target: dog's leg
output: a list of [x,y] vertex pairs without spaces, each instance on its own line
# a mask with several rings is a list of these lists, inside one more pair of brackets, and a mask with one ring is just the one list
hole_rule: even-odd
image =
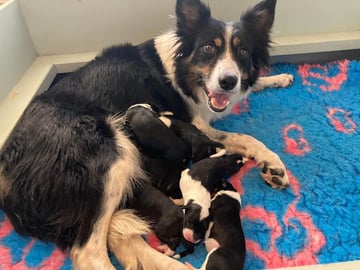
[[265,88],[280,88],[287,87],[292,84],[292,83],[294,79],[293,75],[284,73],[283,74],[275,75],[264,77],[259,77],[255,84],[255,85],[252,86],[252,90],[255,92],[261,91]]
[[284,164],[280,159],[279,156],[270,150],[262,143],[249,135],[225,132],[217,130],[213,128],[199,117],[195,117],[193,120],[193,124],[210,138],[223,144],[228,152],[238,153],[250,159],[254,159],[258,166],[262,169],[261,174],[263,179],[274,188],[283,188],[289,186],[289,181]]
[[75,244],[71,250],[71,254],[74,270],[115,270],[109,259],[107,247],[107,240],[110,223],[116,209],[126,201],[132,194],[134,186],[141,179],[145,179],[145,175],[140,166],[140,158],[138,150],[130,141],[127,136],[119,131],[123,120],[120,118],[109,118],[109,124],[113,130],[115,142],[118,148],[119,157],[110,167],[104,180],[104,186],[102,210],[94,225],[88,241],[82,246]]
[[140,269],[145,270],[167,270],[171,269],[182,270],[186,270],[186,266],[177,261],[163,254],[150,247],[140,235],[150,232],[149,228],[147,224],[132,212],[128,210],[122,210],[114,215],[111,222],[108,238],[108,244],[110,249],[118,260],[126,270],[136,270]]

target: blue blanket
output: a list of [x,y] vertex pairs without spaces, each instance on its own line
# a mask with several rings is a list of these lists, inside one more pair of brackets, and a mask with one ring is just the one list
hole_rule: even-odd
[[[291,73],[295,78],[294,84],[287,89],[271,89],[254,94],[234,108],[233,114],[215,123],[215,127],[222,130],[245,133],[256,137],[282,158],[287,167],[291,185],[287,190],[273,190],[261,180],[258,169],[250,161],[231,180],[243,197],[241,215],[247,246],[247,257],[244,269],[261,269],[299,265],[320,264],[360,259],[360,160],[359,156],[360,144],[359,128],[360,120],[360,62],[344,60],[320,65],[311,65],[275,64],[266,72],[270,74]],[[0,270],[15,269],[72,269],[68,254],[60,251],[52,244],[21,237],[14,232],[5,215],[0,210]],[[185,257],[182,261],[188,261],[196,267],[200,266],[206,255],[205,247],[200,243],[193,254]],[[112,259],[117,268],[121,269],[116,260]]]

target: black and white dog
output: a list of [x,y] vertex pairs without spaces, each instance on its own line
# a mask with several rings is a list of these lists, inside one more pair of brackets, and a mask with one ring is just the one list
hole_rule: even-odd
[[190,242],[195,243],[199,241],[204,236],[209,224],[208,222],[211,200],[215,193],[223,189],[227,178],[234,174],[241,168],[244,163],[242,156],[238,154],[234,154],[232,155],[225,155],[218,157],[212,157],[204,159],[194,164],[191,169],[186,169],[182,172],[180,182],[180,188],[183,195],[184,205],[184,223],[183,234],[185,239]]
[[[224,182],[224,189],[217,192],[211,200],[210,217],[209,229],[206,234],[205,244],[208,254],[200,270],[239,270],[243,269],[246,255],[246,245],[240,217],[241,201],[240,195],[229,182]],[[189,269],[194,269],[194,268],[189,265]]]
[[212,140],[222,143],[229,152],[238,153],[255,160],[260,168],[263,179],[276,189],[286,187],[289,183],[285,167],[279,156],[251,136],[224,132],[211,128],[209,123],[230,113],[233,106],[253,90],[260,90],[265,87],[287,87],[294,78],[286,74],[259,78],[259,69],[269,63],[270,32],[274,19],[276,0],[264,0],[243,13],[238,22],[228,23],[212,18],[209,8],[198,0],[176,0],[176,28],[158,37],[138,45],[125,44],[107,49],[93,60],[58,83],[51,89],[34,98],[24,113],[0,157],[0,207],[4,210],[17,232],[55,243],[62,248],[70,248],[74,269],[114,269],[107,252],[107,244],[121,263],[128,269],[184,269],[184,264],[155,252],[141,239],[141,230],[145,230],[141,219],[123,207],[132,194],[135,186],[146,180],[138,149],[130,139],[121,114],[134,104],[143,103],[153,104],[161,111],[172,111],[175,118],[193,124]]

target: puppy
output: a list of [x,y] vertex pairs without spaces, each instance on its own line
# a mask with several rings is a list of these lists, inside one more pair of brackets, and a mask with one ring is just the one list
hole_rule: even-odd
[[[238,193],[229,182],[224,183],[224,189],[217,192],[211,201],[210,216],[210,224],[206,236],[205,245],[208,252],[209,252],[200,270],[242,270],[243,268],[246,255],[246,248],[245,239],[239,214],[241,206],[241,201],[239,193]],[[189,269],[194,269],[191,265],[187,265]]]
[[232,155],[226,155],[219,157],[208,158],[195,163],[191,169],[187,169],[182,172],[180,182],[180,188],[183,195],[184,203],[183,209],[185,214],[183,234],[186,240],[193,243],[198,242],[204,235],[207,229],[211,197],[211,195],[222,189],[225,178],[231,176],[239,170],[243,164],[243,157],[237,154]]
[[205,265],[200,269],[213,270],[217,269],[232,270],[239,270],[243,269],[246,253],[245,239],[239,214],[241,206],[241,201],[239,193],[232,187],[230,183],[226,183],[229,187],[225,190],[218,191],[212,200],[210,211],[210,224],[205,243],[208,252],[214,250],[207,259]]
[[179,183],[181,173],[187,166],[190,160],[194,162],[210,156],[224,150],[223,145],[217,142],[211,140],[194,126],[190,124],[175,118],[171,112],[159,112],[157,108],[148,104],[137,104],[130,107],[126,113],[126,117],[129,130],[133,135],[132,137],[138,146],[143,156],[145,170],[149,173],[152,184],[168,196],[175,199],[182,199]]
[[170,256],[174,255],[176,249],[180,243],[182,236],[183,221],[184,215],[180,207],[176,205],[164,194],[150,184],[145,184],[138,188],[134,195],[134,198],[128,203],[127,207],[135,209],[142,216],[149,220],[152,225],[152,228],[158,239],[168,246],[163,250],[166,255]]

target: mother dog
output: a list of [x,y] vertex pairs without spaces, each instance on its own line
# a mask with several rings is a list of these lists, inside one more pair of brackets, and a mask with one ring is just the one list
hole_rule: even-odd
[[285,74],[263,78],[258,77],[260,68],[268,64],[269,33],[273,23],[276,0],[265,0],[243,13],[238,22],[226,23],[212,18],[209,9],[198,0],[176,0],[176,28],[156,38],[136,46],[128,44],[110,48],[46,92],[36,97],[28,107],[1,155],[0,166],[0,203],[17,232],[47,241],[52,241],[62,248],[70,248],[74,269],[114,269],[108,257],[107,244],[122,264],[128,269],[183,269],[183,265],[149,248],[139,235],[147,230],[146,224],[130,211],[123,209],[123,205],[132,194],[133,187],[146,180],[137,149],[129,139],[121,114],[130,106],[137,103],[149,103],[164,111],[172,111],[177,119],[192,123],[210,138],[223,144],[229,152],[235,152],[256,160],[264,180],[276,189],[289,185],[284,165],[276,154],[267,149],[262,143],[247,135],[226,133],[210,128],[209,122],[229,114],[233,105],[247,96],[250,91],[272,86],[284,87],[291,83],[292,76]]

